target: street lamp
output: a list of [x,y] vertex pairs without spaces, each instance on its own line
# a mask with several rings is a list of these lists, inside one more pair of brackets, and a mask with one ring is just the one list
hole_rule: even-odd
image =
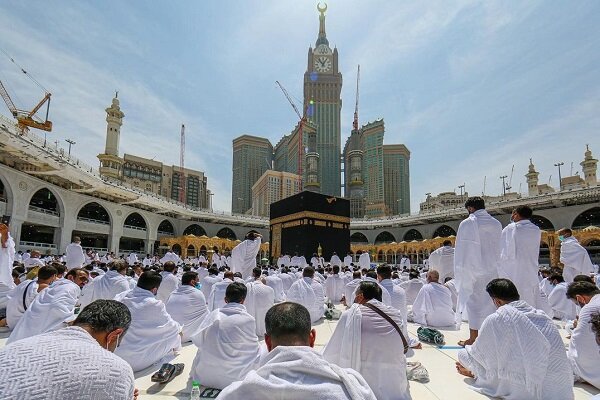
[[561,166],[564,165],[564,162],[559,162],[553,165],[556,167],[558,167],[559,185],[559,191],[563,190],[562,189],[561,169]]
[[68,153],[69,158],[70,158],[71,148],[72,145],[76,144],[76,142],[70,139],[66,139],[65,141],[69,144]]

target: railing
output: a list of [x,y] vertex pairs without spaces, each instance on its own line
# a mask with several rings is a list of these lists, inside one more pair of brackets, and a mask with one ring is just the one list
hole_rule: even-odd
[[166,236],[174,236],[174,233],[173,232],[169,232],[157,231],[158,236],[159,235]]
[[47,214],[55,216],[59,216],[59,213],[53,210],[44,209],[42,208],[30,205],[29,207],[29,211],[30,210]]
[[110,225],[110,222],[106,221],[93,219],[82,217],[77,217],[77,220],[96,224]]
[[128,225],[124,225],[124,228],[126,228],[135,230],[144,231],[144,233],[147,229],[144,227],[139,227]]
[[108,253],[108,249],[106,248],[88,247],[83,246],[84,249],[87,250],[91,250],[97,253]]
[[19,242],[20,246],[32,247],[37,248],[43,248],[56,249],[56,245],[55,244],[47,243],[33,242],[25,241],[21,241]]

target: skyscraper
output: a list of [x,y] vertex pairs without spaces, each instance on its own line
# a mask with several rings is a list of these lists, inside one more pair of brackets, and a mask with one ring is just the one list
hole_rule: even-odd
[[263,174],[267,170],[271,169],[273,157],[273,147],[268,139],[249,135],[243,135],[233,140],[233,166],[232,189],[232,213],[244,213],[251,209],[252,205],[252,187]]
[[340,118],[342,103],[341,97],[342,76],[338,69],[338,53],[337,48],[331,49],[325,32],[325,13],[327,6],[323,8],[318,7],[320,13],[319,20],[319,32],[314,50],[311,46],[308,51],[308,62],[307,69],[304,75],[304,109],[309,120],[317,126],[316,145],[316,152],[319,156],[319,171],[320,191],[324,194],[339,196],[341,192],[341,164],[340,160],[341,148],[341,123]]
[[387,213],[393,215],[406,214],[410,213],[410,184],[409,180],[410,174],[409,168],[410,152],[404,144],[383,145],[383,178],[385,183],[384,188],[384,197]]

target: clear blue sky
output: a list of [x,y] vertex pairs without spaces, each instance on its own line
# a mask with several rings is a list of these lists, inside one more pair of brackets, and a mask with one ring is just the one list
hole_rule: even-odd
[[[564,161],[563,176],[579,170],[586,142],[599,157],[600,153],[600,1],[390,1],[330,0],[327,16],[327,34],[331,45],[338,47],[343,78],[342,146],[351,129],[357,64],[361,64],[361,124],[383,116],[386,124],[385,143],[405,143],[411,151],[411,209],[416,210],[425,193],[454,190],[464,182],[470,194],[480,194],[487,175],[487,194],[501,193],[500,175],[508,175],[514,163],[513,189],[526,191],[524,176],[530,156],[534,159],[542,182],[557,185],[556,161]],[[52,92],[51,119],[54,123],[53,140],[75,139],[74,154],[96,166],[96,155],[104,150],[106,109],[117,88],[125,116],[120,151],[158,159],[170,164],[179,164],[179,125],[185,122],[187,143],[186,166],[206,171],[216,210],[230,210],[232,139],[244,133],[268,137],[274,144],[297,123],[295,115],[274,82],[279,79],[296,98],[302,99],[302,82],[308,48],[316,39],[319,26],[315,0],[205,1],[1,1],[0,5],[0,45]],[[0,54],[0,77],[9,87],[18,106],[31,107],[43,95],[6,57]],[[8,116],[8,110],[0,103],[0,113]]]

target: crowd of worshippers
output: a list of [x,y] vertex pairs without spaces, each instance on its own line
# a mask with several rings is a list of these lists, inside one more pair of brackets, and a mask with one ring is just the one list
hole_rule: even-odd
[[[441,329],[458,329],[463,321],[468,322],[470,337],[460,342],[456,372],[471,378],[471,388],[491,397],[522,399],[572,399],[574,381],[586,382],[600,389],[600,288],[589,255],[568,229],[559,230],[562,269],[539,269],[538,260],[541,231],[529,220],[533,211],[524,205],[513,210],[511,223],[505,227],[486,212],[482,198],[470,198],[465,205],[469,215],[459,226],[454,248],[449,240],[431,254],[425,266],[415,266],[402,260],[400,265],[371,265],[368,253],[361,253],[356,264],[349,258],[332,257],[328,264],[314,254],[309,265],[303,256],[281,256],[273,266],[256,266],[261,236],[253,233],[232,250],[229,262],[210,264],[204,260],[186,265],[173,251],[149,263],[117,258],[106,263],[88,260],[77,238],[70,246],[77,251],[79,266],[55,260],[22,270],[15,258],[14,243],[7,230],[0,225],[0,286],[0,306],[7,316],[0,323],[10,331],[6,346],[0,350],[0,398],[62,398],[129,399],[137,397],[133,373],[155,370],[176,358],[185,342],[190,342],[197,348],[194,362],[188,368],[190,379],[210,388],[222,389],[219,399],[266,398],[298,399],[327,397],[333,399],[411,399],[406,358],[417,357],[422,344],[407,332],[408,322]],[[345,309],[323,351],[315,351],[316,332],[312,327],[332,308]],[[569,342],[567,351],[558,329],[566,329]]]

